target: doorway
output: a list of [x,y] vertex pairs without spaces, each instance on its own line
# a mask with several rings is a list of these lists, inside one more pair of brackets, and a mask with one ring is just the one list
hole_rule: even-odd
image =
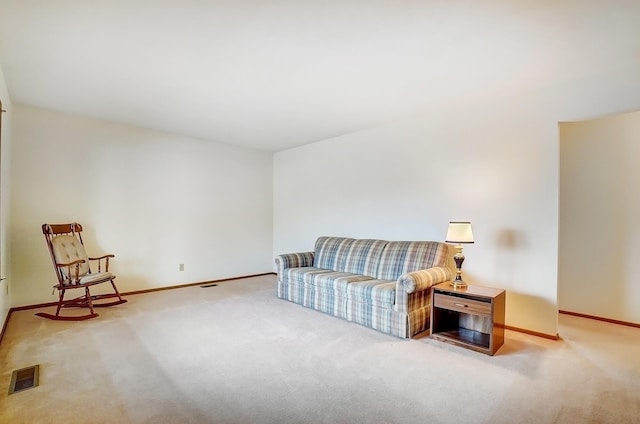
[[629,323],[640,323],[640,311],[637,307],[640,301],[640,274],[636,272],[634,265],[640,255],[640,189],[640,162],[640,111],[586,121],[560,123],[560,192],[558,268],[558,301],[560,310],[604,319]]

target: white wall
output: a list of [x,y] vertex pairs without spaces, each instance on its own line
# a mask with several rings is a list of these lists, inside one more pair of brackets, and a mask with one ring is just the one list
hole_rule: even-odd
[[2,102],[2,106],[7,112],[3,114],[2,121],[1,147],[0,154],[0,238],[0,275],[8,278],[0,283],[0,329],[2,329],[11,306],[11,300],[10,281],[11,271],[9,264],[10,252],[8,246],[8,232],[9,210],[11,195],[10,187],[11,145],[11,127],[13,110],[11,100],[6,85],[2,68],[0,68],[0,99]]
[[[13,306],[52,301],[51,287],[55,281],[52,267],[41,229],[43,223],[81,222],[85,227],[85,243],[90,254],[114,253],[113,269],[121,292],[267,272],[272,271],[272,154],[223,144],[110,123],[14,104],[12,187],[13,191],[11,230]],[[185,271],[179,272],[179,263],[185,263]]]
[[550,335],[557,334],[557,295],[559,156],[558,122],[577,116],[589,116],[640,107],[640,62],[633,63],[510,98],[488,99],[476,105],[462,104],[454,109],[424,111],[411,120],[388,125],[277,153],[274,159],[274,254],[312,249],[316,237],[323,235],[409,239],[444,240],[448,220],[470,218],[474,227],[475,245],[465,247],[464,275],[469,283],[506,288],[507,292],[506,325]]
[[640,324],[640,275],[637,271],[637,265],[640,254],[640,194],[638,187],[640,180],[640,169],[637,162],[640,157],[640,112],[636,112],[593,120],[561,124],[560,227],[559,282],[559,307],[563,310]]

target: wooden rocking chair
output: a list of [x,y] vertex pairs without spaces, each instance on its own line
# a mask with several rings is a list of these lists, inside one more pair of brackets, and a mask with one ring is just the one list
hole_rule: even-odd
[[[78,321],[94,318],[98,316],[94,311],[94,307],[102,307],[118,305],[127,302],[119,293],[114,282],[115,276],[109,272],[109,258],[115,258],[113,254],[93,258],[87,256],[81,235],[82,227],[79,223],[42,225],[42,230],[47,243],[58,281],[54,287],[59,293],[59,299],[55,315],[44,313],[36,313],[37,316],[55,320]],[[99,284],[108,282],[112,285],[115,294],[90,295],[90,287]],[[71,316],[60,316],[61,309],[68,307],[89,307],[90,314]],[[79,288],[84,294],[73,299],[64,300],[65,291]],[[92,272],[89,261],[97,261],[97,272]],[[118,299],[110,302],[93,304],[93,301],[105,299],[114,299]]]

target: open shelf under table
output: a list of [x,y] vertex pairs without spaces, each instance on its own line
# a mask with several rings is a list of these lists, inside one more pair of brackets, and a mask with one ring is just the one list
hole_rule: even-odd
[[490,347],[490,335],[485,333],[460,327],[459,329],[437,333],[433,338],[446,339],[480,347],[487,349]]

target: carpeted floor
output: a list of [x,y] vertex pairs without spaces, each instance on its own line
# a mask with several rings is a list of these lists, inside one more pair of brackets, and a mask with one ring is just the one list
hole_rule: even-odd
[[[191,287],[132,296],[127,304],[100,310],[100,318],[83,322],[54,322],[34,316],[35,310],[13,313],[0,348],[0,423],[488,423],[640,423],[640,329],[560,315],[560,342],[508,331],[505,344],[493,358],[422,337],[408,341],[399,339],[275,298],[275,276],[264,276],[220,283],[216,288]],[[7,396],[12,370],[40,363],[40,386]]]

